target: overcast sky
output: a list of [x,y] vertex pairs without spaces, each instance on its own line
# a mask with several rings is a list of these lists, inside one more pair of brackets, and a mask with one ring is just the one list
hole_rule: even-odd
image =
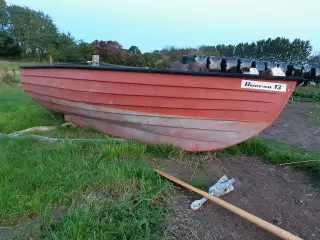
[[299,38],[310,41],[314,51],[320,52],[320,0],[198,0],[73,0],[7,0],[7,3],[27,6],[33,9],[39,9],[51,16],[60,30],[65,32],[69,31],[77,38],[90,42],[96,39],[103,40],[116,40],[126,48],[136,44],[142,51],[149,51],[171,45],[179,47],[194,47],[204,44],[214,45],[219,44],[236,44],[243,41],[254,41],[270,37],[285,37],[290,39]]

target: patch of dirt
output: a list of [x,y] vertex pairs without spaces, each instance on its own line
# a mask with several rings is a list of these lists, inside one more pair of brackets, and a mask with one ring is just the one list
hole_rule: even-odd
[[260,135],[264,137],[282,142],[285,142],[297,146],[307,148],[320,150],[320,119],[316,118],[320,115],[320,103],[313,103],[305,102],[303,103],[291,103],[287,105],[276,120],[267,128],[263,131]]
[[30,228],[33,231],[38,231],[34,229],[37,229],[36,224],[37,226],[37,218],[33,218],[33,216],[28,216],[28,218],[23,218],[17,225],[13,226],[4,227],[0,227],[0,240],[15,239],[22,239],[23,235],[28,232],[31,231]]
[[[17,224],[12,226],[1,226],[0,224],[0,240],[8,240],[10,239],[15,240],[26,239],[30,240],[39,239],[41,235],[40,224],[39,226],[40,217],[38,213],[36,212],[29,212],[31,213],[27,214],[21,218]],[[61,208],[56,207],[53,212],[52,218],[53,222],[58,220],[61,218],[65,217],[67,214],[66,210]]]
[[[307,175],[290,167],[283,167],[265,164],[260,158],[241,157],[228,159],[209,159],[204,163],[198,165],[195,175],[202,174],[206,179],[208,186],[213,185],[219,178],[225,174],[230,178],[235,178],[234,191],[221,197],[228,202],[305,239],[320,239],[320,198]],[[255,239],[264,240],[280,239],[225,209],[209,201],[196,211],[190,210],[190,203],[202,197],[176,185],[175,195],[173,197],[173,210],[168,219],[167,239],[173,240],[180,239],[197,240],[201,239],[220,240],[251,240]],[[166,172],[188,182],[193,174],[196,164],[192,167],[181,160],[165,160],[163,167]]]

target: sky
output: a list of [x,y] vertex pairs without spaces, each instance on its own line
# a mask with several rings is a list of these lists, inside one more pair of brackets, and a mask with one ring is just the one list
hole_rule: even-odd
[[299,38],[303,40],[310,40],[314,52],[320,52],[320,0],[314,0],[200,0],[76,0],[6,0],[7,4],[13,4],[25,6],[35,9],[41,10],[52,17],[59,30],[65,32],[69,31],[76,39],[91,42],[95,40],[111,40],[118,41],[125,49],[135,44],[144,52],[162,48],[167,46],[186,47],[196,47],[200,45],[235,44],[242,42],[251,42],[266,38],[285,37],[290,39]]

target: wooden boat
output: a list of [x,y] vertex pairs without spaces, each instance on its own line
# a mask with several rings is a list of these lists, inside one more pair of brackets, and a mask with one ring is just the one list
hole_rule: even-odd
[[210,151],[224,148],[237,144],[258,134],[276,119],[286,104],[300,78],[292,77],[259,76],[253,75],[222,72],[202,72],[121,67],[53,66],[31,66],[22,68],[22,84],[26,94],[44,107],[52,111],[63,113],[66,121],[75,123],[80,126],[87,126],[110,135],[126,139],[133,139],[152,144],[162,143],[171,144],[189,151]]

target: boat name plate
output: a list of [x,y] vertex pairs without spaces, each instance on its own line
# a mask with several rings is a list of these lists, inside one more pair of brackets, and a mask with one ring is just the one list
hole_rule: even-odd
[[251,89],[262,90],[273,91],[282,92],[286,92],[287,86],[287,84],[271,82],[264,82],[248,80],[243,79],[241,83],[241,88]]

